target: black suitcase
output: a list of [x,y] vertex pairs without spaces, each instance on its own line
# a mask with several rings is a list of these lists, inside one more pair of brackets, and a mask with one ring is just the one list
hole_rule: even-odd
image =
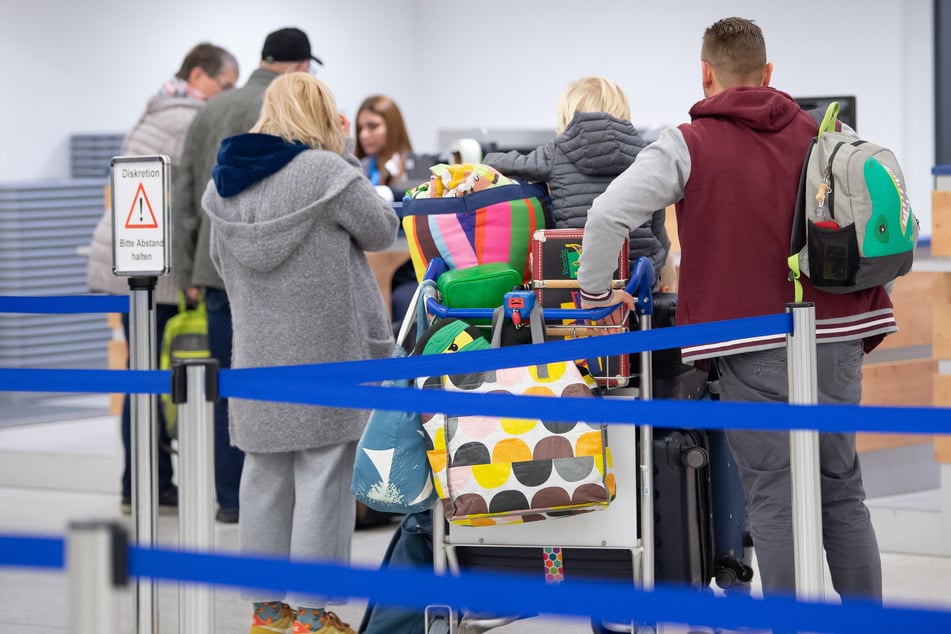
[[708,441],[705,431],[699,430],[653,428],[655,583],[686,585],[700,589],[707,587],[714,575],[714,541]]

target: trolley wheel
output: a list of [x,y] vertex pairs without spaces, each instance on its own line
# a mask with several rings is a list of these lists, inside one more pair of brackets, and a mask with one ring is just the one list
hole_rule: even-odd
[[732,588],[739,583],[747,584],[753,579],[753,571],[751,567],[743,562],[732,557],[718,557],[715,562],[715,569],[714,576],[716,584],[722,589],[727,589]]
[[692,447],[682,452],[682,458],[684,465],[690,468],[697,469],[701,468],[707,465],[709,461],[709,456],[707,450],[701,447]]
[[724,589],[732,588],[737,583],[737,576],[734,570],[724,567],[716,569],[715,578],[715,582],[719,588]]

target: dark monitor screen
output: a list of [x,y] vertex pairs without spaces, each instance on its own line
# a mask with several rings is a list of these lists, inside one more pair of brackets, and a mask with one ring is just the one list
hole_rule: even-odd
[[796,97],[795,99],[802,108],[807,110],[814,109],[819,109],[824,112],[829,104],[834,101],[839,102],[839,112],[838,119],[853,129],[857,131],[856,118],[856,96],[824,96],[822,97]]

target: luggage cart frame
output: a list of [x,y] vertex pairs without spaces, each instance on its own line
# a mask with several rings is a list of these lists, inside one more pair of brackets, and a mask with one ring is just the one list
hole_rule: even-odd
[[[439,575],[451,574],[457,576],[464,573],[463,555],[467,550],[510,549],[529,547],[556,547],[564,551],[617,551],[630,553],[630,580],[641,589],[650,590],[654,588],[653,459],[653,429],[650,424],[609,426],[608,435],[617,486],[617,496],[606,509],[548,521],[485,527],[453,526],[446,521],[440,503],[433,508],[433,544],[434,572]],[[425,610],[426,634],[477,634],[510,623],[526,616],[488,616],[469,613],[459,614],[452,606],[430,605]],[[428,266],[418,299],[424,305],[427,315],[434,317],[454,317],[462,319],[491,319],[495,308],[453,309],[440,304],[436,296],[435,280],[447,268],[441,260],[435,258]],[[654,273],[651,262],[646,258],[639,258],[625,290],[637,299],[635,311],[640,331],[651,329]],[[652,399],[651,350],[640,352],[640,386],[611,389],[604,397]],[[595,309],[544,309],[545,320],[557,320],[560,328],[563,320],[594,321],[606,318],[617,306]],[[629,632],[644,631],[631,622]],[[639,438],[639,451],[625,451],[621,448],[636,447]],[[589,330],[598,326],[578,325],[578,329]]]

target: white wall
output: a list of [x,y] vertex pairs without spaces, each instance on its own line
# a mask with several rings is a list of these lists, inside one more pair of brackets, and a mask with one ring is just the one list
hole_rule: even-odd
[[438,129],[475,127],[504,128],[554,128],[556,98],[568,81],[594,73],[618,80],[631,99],[635,123],[649,126],[684,122],[689,107],[702,96],[699,83],[699,47],[704,28],[717,19],[731,15],[755,18],[766,34],[769,59],[774,63],[773,85],[793,95],[855,94],[861,134],[894,149],[904,168],[914,208],[922,220],[924,235],[930,234],[931,169],[934,159],[934,117],[932,0],[838,0],[801,0],[793,4],[743,0],[626,1],[622,0],[482,0],[477,3],[450,3],[439,0],[277,0],[267,3],[236,0],[227,4],[182,0],[153,3],[88,0],[78,5],[61,0],[19,0],[0,9],[0,58],[9,61],[0,118],[7,123],[0,159],[0,181],[68,176],[68,137],[73,132],[122,131],[131,126],[148,96],[178,65],[187,48],[204,38],[230,49],[239,57],[243,81],[257,63],[266,32],[291,24],[305,29],[326,66],[320,75],[334,88],[340,107],[350,115],[364,96],[376,92],[390,94],[401,105],[417,150],[436,151]]

